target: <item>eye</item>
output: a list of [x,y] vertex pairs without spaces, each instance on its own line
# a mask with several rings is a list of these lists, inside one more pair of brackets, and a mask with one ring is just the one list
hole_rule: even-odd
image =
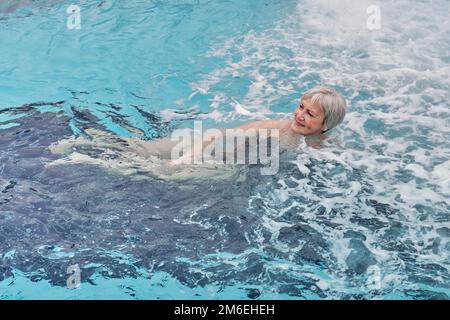
[[314,117],[314,115],[310,112],[308,112],[308,115]]

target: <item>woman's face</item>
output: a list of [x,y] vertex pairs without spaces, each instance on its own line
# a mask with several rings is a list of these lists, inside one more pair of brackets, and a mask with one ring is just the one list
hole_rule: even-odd
[[325,118],[325,114],[321,107],[317,104],[312,104],[311,99],[301,101],[299,106],[296,110],[294,114],[294,118],[291,124],[291,130],[295,133],[307,136],[308,135],[312,135],[326,130],[324,122]]

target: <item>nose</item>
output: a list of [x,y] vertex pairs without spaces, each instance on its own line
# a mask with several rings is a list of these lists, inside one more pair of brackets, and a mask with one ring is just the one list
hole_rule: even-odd
[[303,120],[304,120],[304,116],[303,112],[305,112],[299,108],[296,114],[296,119]]

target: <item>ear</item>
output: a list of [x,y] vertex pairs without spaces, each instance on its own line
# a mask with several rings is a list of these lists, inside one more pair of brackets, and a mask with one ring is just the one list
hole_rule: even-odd
[[325,122],[324,120],[324,122],[321,130],[324,132],[328,130],[327,126]]

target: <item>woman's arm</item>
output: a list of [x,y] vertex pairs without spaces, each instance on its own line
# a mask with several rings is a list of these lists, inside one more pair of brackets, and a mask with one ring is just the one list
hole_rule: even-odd
[[284,123],[284,121],[276,120],[258,120],[260,121],[256,121],[245,124],[238,127],[238,128],[246,130],[249,129],[281,129]]

